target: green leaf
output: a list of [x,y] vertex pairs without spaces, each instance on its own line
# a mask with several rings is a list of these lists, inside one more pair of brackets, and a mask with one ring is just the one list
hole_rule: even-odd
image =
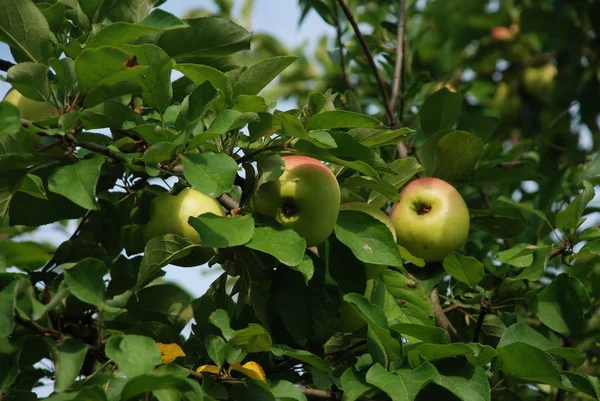
[[105,302],[105,297],[106,287],[103,278],[108,272],[108,270],[103,262],[92,258],[88,258],[83,260],[75,265],[64,270],[65,281],[71,293],[76,297],[82,301],[88,303],[108,312],[118,312],[120,309],[112,307]]
[[406,387],[408,395],[408,400],[413,401],[421,390],[428,384],[439,377],[438,371],[436,370],[435,366],[428,362],[424,362],[417,367],[411,370],[409,369],[399,369],[394,372],[404,383]]
[[313,116],[307,121],[307,130],[329,129],[336,128],[381,128],[385,126],[381,121],[364,114],[341,110],[337,110],[333,111],[328,111],[317,114]]
[[244,28],[224,18],[216,17],[205,17],[185,21],[190,25],[186,28],[173,30],[162,33],[155,43],[179,63],[189,62],[193,63],[210,58],[226,56],[242,50],[248,50],[250,46],[250,40],[251,34]]
[[[54,70],[56,74],[55,78],[58,82],[63,92],[67,94],[72,92],[76,83],[75,67],[74,60],[68,57],[63,58],[59,59],[52,57],[49,62],[50,67]],[[55,3],[55,5],[62,5],[62,3]]]
[[[200,384],[190,379],[183,378],[173,374],[148,373],[133,377],[124,384],[121,395],[117,394],[119,400],[139,399],[134,397],[143,395],[152,392],[156,395],[163,391],[176,390],[176,400],[191,401],[202,401],[204,398],[202,389]],[[162,398],[162,400],[171,400],[174,398]]]
[[226,311],[222,309],[218,309],[214,311],[214,312],[210,314],[209,319],[210,323],[220,329],[222,333],[224,338],[228,341],[234,336],[235,332],[230,325],[230,320],[228,315]]
[[405,323],[397,323],[390,326],[390,329],[398,333],[426,342],[436,344],[445,344],[450,343],[450,337],[446,331],[438,327],[425,326],[421,324]]
[[366,393],[372,390],[374,388],[367,383],[365,378],[359,374],[359,372],[354,368],[352,367],[345,370],[341,377],[341,381],[342,389],[344,393],[343,398],[346,401],[353,401],[357,400]]
[[565,209],[558,212],[555,219],[555,225],[557,229],[570,229],[578,227],[581,223],[580,219],[584,212],[587,205],[595,196],[595,191],[593,186],[587,181],[583,181],[584,188],[581,194],[575,197]]
[[241,95],[256,95],[274,79],[278,75],[291,64],[299,58],[296,56],[278,56],[263,60],[249,67],[241,73],[237,81],[233,86],[234,97]]
[[369,369],[366,375],[366,381],[371,384],[377,387],[388,395],[392,401],[406,401],[410,400],[407,388],[402,378],[387,371],[388,369],[377,363]]
[[47,200],[46,194],[46,190],[42,181],[40,177],[36,175],[32,174],[28,174],[23,177],[23,181],[21,183],[19,187],[19,191],[27,193],[37,198]]
[[[420,165],[415,158],[410,157],[403,159],[398,159],[389,164],[394,172],[393,174],[384,174],[382,180],[392,185],[397,190],[418,173],[423,170],[423,166]],[[369,196],[369,203],[378,208],[381,208],[386,202],[386,197],[378,192],[373,190]]]
[[394,266],[402,266],[402,261],[395,242],[389,229],[385,224],[373,217],[365,213],[356,211],[346,210],[342,210],[339,214],[334,230],[337,238],[352,250],[353,254],[360,260],[366,263]]
[[129,314],[140,321],[147,322],[152,321],[162,323],[178,333],[183,329],[193,316],[193,312],[191,304],[191,298],[188,292],[173,284],[154,284],[138,291],[135,296],[130,298],[127,307]]
[[53,247],[45,244],[29,241],[0,241],[0,260],[2,260],[7,267],[15,266],[24,271],[32,271],[41,268],[52,256],[54,249]]
[[20,109],[11,103],[7,101],[2,101],[0,104],[0,136],[7,134],[17,134],[21,129],[21,125],[20,121],[21,115]]
[[159,142],[147,148],[143,155],[142,160],[147,163],[157,163],[171,159],[174,156],[177,145],[167,142]]
[[198,134],[193,138],[189,145],[190,148],[196,147],[206,142],[226,133],[240,128],[251,122],[258,120],[259,116],[255,113],[243,113],[236,110],[221,110],[206,131]]
[[79,375],[88,350],[89,346],[76,339],[68,339],[52,347],[53,360],[55,367],[55,392],[62,392],[69,389]]
[[284,355],[297,360],[303,362],[324,372],[328,371],[327,370],[327,365],[321,358],[314,354],[308,351],[300,349],[300,350],[290,348],[289,346],[281,344],[277,344],[272,346],[272,353],[277,356],[284,356]]
[[276,118],[270,113],[259,112],[258,115],[260,119],[259,121],[252,122],[248,124],[248,128],[250,135],[251,140],[255,140],[259,139],[263,137],[269,136],[282,129],[282,125],[280,119]]
[[376,285],[373,296],[373,302],[382,306],[390,323],[397,319],[398,322],[420,324],[433,327],[435,326],[432,308],[430,303],[428,294],[420,284],[406,275],[391,269],[386,269],[380,276],[381,281],[386,285]]
[[483,264],[473,257],[464,256],[455,252],[454,252],[444,257],[443,266],[445,271],[457,280],[471,287],[475,287],[484,277],[484,269]]
[[103,156],[94,156],[93,158],[80,160],[74,164],[57,167],[48,178],[48,189],[53,192],[62,195],[83,208],[90,210],[98,210],[98,204],[96,200],[96,185],[100,176],[100,169],[105,160]]
[[453,131],[443,136],[438,142],[436,146],[435,157],[435,171],[438,177],[445,180],[452,180],[463,176],[471,172],[484,151],[484,145],[482,140],[478,137],[465,131]]
[[498,347],[498,355],[501,361],[501,370],[508,376],[518,378],[522,380],[544,383],[555,387],[562,388],[561,370],[554,359],[547,352],[528,344],[521,342],[515,342],[502,347]]
[[309,283],[314,274],[314,265],[311,258],[307,255],[303,255],[302,261],[297,265],[290,266],[291,269],[295,271],[300,272],[303,276],[305,280],[305,285]]
[[127,81],[135,81],[135,77],[149,73],[148,66],[137,65],[133,67],[128,67],[128,63],[133,63],[133,57],[130,53],[114,47],[104,46],[102,47],[83,50],[75,60],[75,71],[79,88],[82,93],[89,93],[94,89],[101,89],[107,93],[100,96],[96,96],[94,102],[86,101],[87,108],[97,104],[108,98],[113,97],[112,88],[116,90],[116,94],[120,94],[137,92],[137,85],[133,84],[122,88],[116,88],[113,86],[120,82]]
[[[18,62],[25,61],[42,62],[46,60],[51,54],[52,49],[50,39],[51,35],[47,20],[37,6],[30,0],[3,0],[1,4],[2,6],[2,13],[0,13],[0,41],[8,44],[16,52],[15,56]],[[16,23],[16,21],[27,21],[27,23]]]
[[253,381],[248,381],[231,386],[229,393],[230,397],[233,401],[245,401],[249,400],[266,401],[278,401],[278,400],[265,382],[257,380],[251,380]]
[[384,131],[379,134],[368,137],[360,141],[361,144],[368,147],[378,147],[390,145],[394,145],[400,142],[404,137],[410,133],[414,132],[414,130],[406,127],[395,130]]
[[271,350],[272,342],[271,338],[268,332],[265,328],[258,324],[250,323],[247,328],[235,331],[229,340],[229,344],[240,348],[245,352],[249,353],[260,352],[268,352]]
[[286,113],[276,110],[273,115],[280,120],[283,128],[283,134],[288,137],[295,137],[312,144],[317,147],[325,149],[336,148],[337,144],[330,134],[320,130],[320,134],[309,133],[305,130],[297,116],[289,113]]
[[121,373],[130,377],[137,376],[149,372],[162,362],[159,350],[155,342],[151,339],[147,337],[135,335],[126,335],[124,336],[114,336],[110,338],[106,344],[105,350],[106,356],[116,363]]
[[496,117],[480,115],[477,115],[466,118],[461,118],[458,124],[458,129],[476,134],[484,141],[482,142],[488,142],[495,131],[498,125],[499,121]]
[[207,335],[204,341],[205,347],[208,355],[215,364],[217,366],[220,368],[222,367],[227,357],[228,347],[227,349],[227,344],[223,338],[219,336]]
[[233,108],[241,112],[245,112],[262,113],[267,111],[271,106],[267,105],[265,99],[259,96],[243,95],[239,95],[236,99],[234,103]]
[[257,166],[259,173],[259,177],[256,184],[256,188],[269,181],[273,181],[277,179],[284,173],[285,169],[285,163],[280,155],[275,154],[264,157],[259,157],[257,161]]
[[144,251],[144,255],[141,261],[139,271],[137,277],[137,283],[135,288],[140,288],[147,283],[149,279],[153,277],[158,270],[173,261],[184,257],[190,254],[193,249],[198,246],[187,239],[173,234],[168,234],[151,238],[146,244]]
[[27,98],[38,101],[47,102],[50,96],[50,89],[48,77],[48,66],[40,63],[24,62],[25,63],[20,63],[10,68],[7,74],[8,81],[12,84],[14,88]]
[[296,401],[306,401],[307,399],[305,395],[299,390],[297,386],[292,383],[284,380],[280,380],[270,384],[271,390],[278,400],[285,401],[295,400]]
[[543,324],[560,333],[578,333],[582,331],[586,324],[586,320],[585,315],[592,304],[585,286],[576,278],[563,273],[537,293],[535,297],[535,302],[532,307],[533,311]]
[[206,152],[197,154],[189,153],[185,154],[181,157],[184,169],[184,176],[189,183],[199,191],[208,196],[215,198],[232,189],[237,170],[237,163],[228,155],[221,153]]
[[292,266],[297,266],[302,262],[306,245],[306,241],[293,230],[289,229],[283,230],[277,230],[271,227],[257,227],[254,231],[252,238],[246,247],[253,249],[272,255],[285,265]]
[[364,188],[369,189],[377,193],[383,195],[387,199],[393,201],[399,201],[399,194],[397,189],[391,184],[384,180],[378,180],[370,177],[360,176],[353,176],[343,182],[343,187],[357,188]]
[[138,23],[121,22],[117,22],[107,25],[88,41],[86,48],[93,48],[103,46],[115,46],[132,41],[140,37],[154,33],[173,29],[184,28],[189,25],[171,14],[160,9],[156,9],[143,20]]
[[233,91],[231,84],[224,73],[210,66],[194,64],[176,64],[174,68],[182,73],[196,84],[198,87],[207,81],[215,88],[221,91],[225,95],[226,99],[231,99]]
[[445,388],[463,401],[491,401],[491,393],[488,376],[483,368],[479,366],[475,366],[466,360],[457,359],[444,361],[436,364],[439,376],[433,380],[434,383]]
[[15,325],[14,318],[17,301],[18,280],[10,280],[0,291],[0,339],[8,338],[11,335]]
[[529,214],[533,214],[537,216],[546,222],[550,225],[550,223],[548,219],[544,213],[540,211],[535,209],[528,205],[522,203],[516,202],[504,196],[500,196],[497,200],[504,203],[508,204],[525,212]]
[[496,355],[494,348],[476,343],[463,343],[441,344],[419,343],[408,352],[408,359],[411,366],[416,366],[420,364],[422,360],[432,362],[444,359],[454,358],[460,356],[465,356],[471,362],[480,365],[488,365]]
[[419,112],[419,117],[421,128],[426,136],[430,136],[436,132],[446,129],[450,129],[454,127],[460,116],[462,109],[463,96],[458,93],[454,93],[444,88],[427,98]]
[[401,345],[391,335],[386,317],[383,310],[376,305],[372,304],[363,296],[355,293],[347,294],[343,297],[346,302],[350,303],[354,310],[360,314],[367,323],[369,328],[380,345],[385,352],[385,360],[387,364],[399,358],[401,354]]
[[219,248],[240,246],[248,243],[251,239],[255,231],[254,226],[254,222],[251,215],[246,215],[238,217],[221,217],[210,213],[206,213],[198,217],[190,217],[188,223],[199,233],[203,247],[210,247]]

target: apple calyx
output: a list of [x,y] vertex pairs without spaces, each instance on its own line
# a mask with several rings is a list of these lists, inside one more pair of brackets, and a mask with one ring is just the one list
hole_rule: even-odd
[[414,205],[413,210],[415,210],[416,211],[418,215],[424,215],[428,213],[432,210],[432,206],[427,204],[422,203],[418,203]]

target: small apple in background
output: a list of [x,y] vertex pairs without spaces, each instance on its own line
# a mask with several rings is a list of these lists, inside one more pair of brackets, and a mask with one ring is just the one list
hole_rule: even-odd
[[[384,223],[389,229],[395,241],[397,241],[396,231],[390,218],[381,210],[367,203],[357,202],[349,202],[351,203],[346,203],[340,206],[340,210],[350,210],[364,212]],[[381,274],[387,267],[386,265],[380,265],[368,263],[365,266],[367,279],[371,279]]]
[[150,220],[144,229],[144,239],[147,241],[154,237],[167,234],[174,234],[188,239],[194,243],[201,244],[201,239],[198,233],[188,222],[189,217],[197,217],[205,213],[211,213],[220,216],[225,216],[223,209],[218,201],[205,195],[194,189],[190,188],[186,188],[177,195],[173,195],[166,193],[160,195],[153,199],[150,208]]
[[[337,326],[337,331],[350,333],[352,332],[356,332],[367,324],[360,313],[356,311],[350,303],[343,301],[341,309],[340,321]],[[364,295],[370,302],[371,300],[374,283],[374,279],[369,279],[366,283],[366,287]]]
[[254,212],[275,218],[283,228],[291,228],[304,238],[308,247],[316,246],[324,242],[332,232],[339,212],[341,195],[337,179],[326,165],[315,159],[303,156],[287,156],[283,158],[285,165],[285,171],[277,180],[269,181],[260,186],[252,198]]
[[524,70],[523,75],[523,81],[525,90],[530,94],[538,98],[539,100],[546,101],[551,97],[554,86],[554,80],[558,72],[557,68],[552,62],[539,67],[529,67]]
[[3,100],[11,103],[20,109],[22,118],[31,121],[39,121],[48,119],[59,116],[56,108],[49,103],[45,102],[36,101],[25,97],[15,89],[11,89],[7,94]]
[[390,216],[396,231],[398,244],[404,247],[412,254],[428,262],[442,261],[447,254],[459,250],[465,243],[468,235],[470,222],[469,211],[461,195],[453,186],[438,178],[422,178],[411,182],[400,192],[400,200],[392,209]]

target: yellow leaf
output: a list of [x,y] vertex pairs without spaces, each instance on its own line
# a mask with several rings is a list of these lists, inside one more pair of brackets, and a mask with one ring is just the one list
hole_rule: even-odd
[[251,361],[249,361],[242,366],[238,364],[232,364],[230,368],[233,370],[238,371],[251,378],[257,380],[266,381],[266,376],[264,371],[262,367],[258,363]]
[[217,366],[213,365],[202,365],[196,369],[196,372],[200,373],[205,372],[218,375],[220,373],[220,369]]
[[185,356],[185,354],[179,345],[174,343],[166,344],[161,343],[157,342],[157,345],[160,352],[163,364],[167,364],[171,363],[177,359],[178,357]]

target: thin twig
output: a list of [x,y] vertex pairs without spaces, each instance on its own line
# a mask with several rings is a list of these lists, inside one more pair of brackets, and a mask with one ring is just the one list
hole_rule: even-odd
[[480,301],[480,309],[477,321],[474,330],[473,338],[473,342],[478,342],[479,338],[485,318],[485,317],[489,312],[491,310],[492,304],[490,300],[484,297]]
[[221,204],[223,206],[229,210],[234,210],[239,208],[239,204],[232,198],[228,195],[227,194],[223,194],[217,199]]
[[440,304],[439,299],[439,292],[437,288],[434,288],[430,295],[430,302],[432,306],[433,311],[435,320],[437,326],[443,329],[448,332],[453,342],[465,342],[465,340],[458,333],[458,332],[446,316]]
[[32,321],[25,320],[18,315],[15,315],[15,323],[16,323],[33,331],[44,337],[50,337],[57,341],[61,341],[67,338],[67,337],[57,331],[44,327]]
[[[391,107],[394,109],[398,100],[401,80],[402,81],[404,58],[405,57],[404,50],[404,43],[405,11],[405,0],[399,0],[398,20],[397,31],[397,37],[396,54],[394,74],[391,99]],[[399,119],[402,119],[401,114]]]
[[346,70],[345,61],[344,46],[342,40],[342,31],[340,23],[339,18],[338,6],[336,0],[332,0],[332,5],[336,27],[337,39],[339,51],[341,72],[341,79],[343,87],[342,90],[348,90],[349,86]]
[[385,84],[367,44],[354,17],[344,0],[338,0],[338,2],[355,33],[357,38],[361,45],[370,66],[373,71],[379,87],[383,101],[388,120],[388,124],[391,126],[395,126],[396,120],[390,101]]

